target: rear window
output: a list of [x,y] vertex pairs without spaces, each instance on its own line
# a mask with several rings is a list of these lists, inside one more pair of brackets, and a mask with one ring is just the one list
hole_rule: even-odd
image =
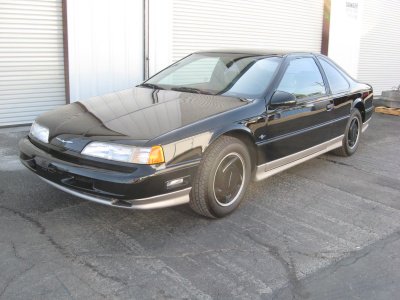
[[337,69],[324,59],[318,58],[326,75],[332,93],[335,94],[347,91],[349,88],[349,84],[347,80],[344,77]]

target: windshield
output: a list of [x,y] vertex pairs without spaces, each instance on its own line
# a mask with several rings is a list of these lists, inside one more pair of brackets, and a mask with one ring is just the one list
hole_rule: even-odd
[[199,54],[193,54],[174,64],[154,76],[141,85],[145,87],[181,91],[186,92],[252,98],[260,97],[265,92],[272,80],[281,60],[279,57],[268,57],[256,55],[234,54],[208,53],[203,53]]

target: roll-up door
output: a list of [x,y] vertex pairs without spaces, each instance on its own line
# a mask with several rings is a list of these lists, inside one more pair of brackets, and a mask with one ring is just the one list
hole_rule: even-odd
[[321,46],[324,0],[306,1],[278,0],[254,0],[250,1],[240,0],[150,0],[150,67],[152,75],[162,68],[194,51],[210,49],[253,48],[272,50],[299,50],[320,52]]
[[62,0],[0,0],[0,126],[24,124],[32,122],[39,114],[57,107],[66,103],[65,95],[64,72],[63,43]]
[[369,83],[373,86],[375,95],[380,95],[383,90],[390,90],[394,87],[400,85],[400,53],[399,49],[400,31],[400,6],[398,0],[370,0],[364,2],[364,7],[362,17],[362,29],[360,43],[360,51],[358,69],[358,79]]
[[323,15],[323,0],[311,1],[271,0],[267,1],[263,0],[246,1],[242,0],[207,0],[203,1],[173,0],[173,59],[176,60],[189,53],[200,49],[241,47],[246,48],[262,48],[266,49],[301,50],[320,52]]

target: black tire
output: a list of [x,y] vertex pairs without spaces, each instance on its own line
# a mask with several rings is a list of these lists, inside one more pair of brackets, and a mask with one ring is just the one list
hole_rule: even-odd
[[191,194],[190,207],[198,214],[211,218],[221,218],[233,212],[239,205],[244,196],[251,177],[251,160],[249,152],[246,146],[243,142],[236,138],[228,136],[222,136],[209,146],[204,156],[197,172],[194,178]]
[[[362,118],[360,113],[358,109],[353,109],[345,129],[344,135],[341,147],[336,149],[331,152],[336,155],[345,157],[353,155],[356,151],[359,145],[361,135],[362,131]],[[358,126],[355,132],[354,125]],[[356,137],[353,135],[356,134]]]

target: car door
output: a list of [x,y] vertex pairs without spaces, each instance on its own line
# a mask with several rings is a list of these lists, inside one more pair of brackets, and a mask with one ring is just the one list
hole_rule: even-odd
[[332,138],[338,137],[343,135],[350,113],[352,106],[352,101],[356,99],[359,96],[350,94],[350,83],[340,71],[329,61],[325,58],[318,56],[318,60],[326,77],[329,87],[330,94],[334,105],[331,128]]
[[265,138],[261,145],[266,156],[266,162],[274,160],[297,153],[325,142],[329,141],[332,137],[331,130],[329,124],[333,117],[333,103],[332,99],[328,94],[325,80],[314,56],[310,55],[306,56],[295,56],[287,57],[281,77],[276,86],[276,90],[293,94],[296,98],[295,105],[275,105],[271,102],[267,107],[267,119],[265,131]]

